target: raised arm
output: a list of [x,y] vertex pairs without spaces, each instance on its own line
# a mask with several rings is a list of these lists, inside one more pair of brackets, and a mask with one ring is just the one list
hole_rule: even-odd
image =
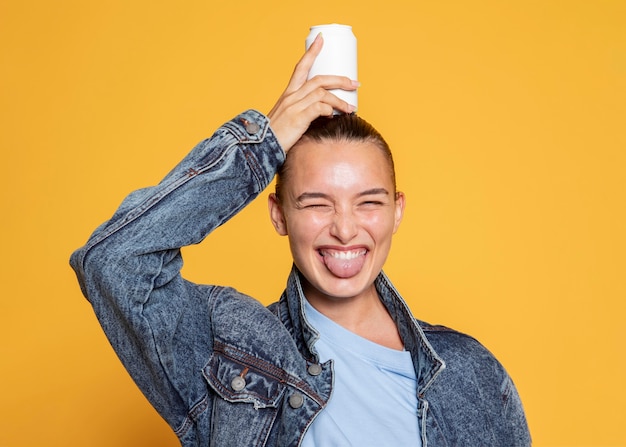
[[[72,254],[71,260],[83,292],[90,302],[108,338],[125,367],[159,413],[177,430],[184,426],[194,404],[206,396],[207,388],[201,373],[212,351],[212,326],[210,308],[212,297],[219,292],[215,287],[193,285],[180,276],[182,262],[180,247],[200,242],[207,234],[230,218],[254,198],[271,180],[285,154],[268,128],[268,119],[258,112],[248,111],[227,123],[214,134],[212,138],[202,142],[156,186],[136,191],[128,196],[111,219],[97,229],[85,245]],[[259,131],[249,134],[250,123],[255,123]]]
[[213,346],[211,301],[224,290],[213,286],[201,286],[187,282],[179,275],[182,264],[180,248],[202,241],[209,233],[232,217],[254,199],[271,181],[290,147],[297,141],[313,119],[336,108],[349,111],[348,106],[330,93],[325,94],[321,90],[340,87],[354,88],[349,79],[334,77],[321,77],[306,81],[306,73],[321,45],[321,40],[301,58],[286,91],[268,116],[252,110],[243,113],[224,125],[210,138],[197,145],[158,185],[133,192],[122,203],[111,219],[97,228],[85,245],[72,254],[70,262],[76,273],[83,293],[91,303],[106,334],[124,365],[152,404],[180,436],[194,417],[198,417],[198,403],[206,401],[209,391],[202,375],[202,368],[211,354]]

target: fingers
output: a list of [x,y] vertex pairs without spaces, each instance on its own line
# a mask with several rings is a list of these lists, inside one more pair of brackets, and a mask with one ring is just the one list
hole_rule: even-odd
[[297,101],[284,103],[284,111],[283,115],[292,116],[295,121],[302,121],[303,133],[310,123],[319,116],[329,116],[333,114],[334,110],[338,110],[350,114],[353,110],[349,104],[324,88],[320,87],[312,91]]
[[[331,90],[338,89],[350,91],[356,90],[360,85],[357,81],[343,76],[327,75],[318,75],[305,82],[296,90],[289,93],[285,91],[285,96],[291,95],[295,101],[299,100],[305,97],[315,90],[322,88],[326,90]],[[339,108],[338,110],[343,110],[343,108]]]
[[268,115],[273,132],[284,150],[288,151],[299,139],[309,126],[312,121],[320,116],[330,116],[336,110],[346,113],[352,113],[355,108],[332,93],[332,90],[340,89],[350,91],[355,90],[361,85],[356,81],[343,76],[327,75],[318,75],[307,81],[309,72],[323,45],[323,40],[320,33],[309,48],[298,62],[291,77],[287,87]]
[[297,142],[307,129],[312,121],[321,116],[331,116],[336,109],[344,113],[352,113],[356,108],[332,93],[329,89],[341,88],[347,90],[355,90],[360,84],[347,78],[336,76],[317,76],[303,84],[300,88],[291,93],[286,92],[268,114],[270,125],[278,141],[286,152]]
[[330,77],[330,79],[318,79],[317,77],[313,79],[297,92],[293,94],[291,99],[297,103],[301,103],[303,108],[318,103],[331,106],[332,108],[345,113],[353,113],[354,107],[334,94],[335,90],[339,89],[351,91],[356,89],[359,84],[355,81],[345,78],[334,79],[336,77]]
[[321,33],[319,33],[309,48],[298,62],[295,67],[294,71],[286,89],[285,93],[293,92],[302,86],[306,81],[310,70],[316,58],[321,51],[323,44],[323,39]]
[[321,116],[332,116],[335,110],[339,110],[345,113],[352,113],[355,108],[321,86],[309,92],[308,94],[297,100],[293,100],[293,95],[283,98],[268,115],[270,121],[270,125],[275,136],[283,149],[288,152],[292,146],[296,143],[308,128],[312,121]]

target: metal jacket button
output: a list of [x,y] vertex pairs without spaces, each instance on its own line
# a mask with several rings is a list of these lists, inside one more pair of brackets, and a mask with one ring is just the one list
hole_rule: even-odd
[[260,130],[260,126],[256,123],[252,122],[249,122],[246,126],[246,131],[250,134],[255,134]]
[[245,379],[240,376],[237,376],[233,378],[231,382],[231,386],[234,391],[239,391],[243,390],[246,386],[246,382]]
[[260,126],[256,123],[255,122],[251,122],[243,118],[241,118],[241,122],[242,122],[247,133],[251,135],[255,134],[260,130]]
[[304,402],[304,398],[302,394],[298,392],[294,392],[289,398],[289,405],[294,409],[296,409],[301,408]]
[[322,369],[321,365],[317,364],[311,364],[308,368],[308,373],[312,376],[317,376],[321,374],[322,370]]

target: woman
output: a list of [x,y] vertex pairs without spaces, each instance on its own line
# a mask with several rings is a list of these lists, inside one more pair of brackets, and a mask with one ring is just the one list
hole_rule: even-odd
[[[268,116],[250,110],[233,119],[191,151],[157,186],[130,194],[111,219],[96,230],[85,246],[73,253],[71,264],[106,333],[128,371],[156,409],[174,429],[183,446],[470,445],[529,445],[530,439],[521,403],[509,376],[493,356],[474,339],[442,327],[435,327],[416,321],[382,269],[404,210],[404,195],[396,190],[392,158],[385,140],[346,103],[327,91],[335,88],[355,90],[357,81],[331,75],[306,80],[307,74],[323,43],[319,36],[297,65],[287,88]],[[253,200],[279,172],[276,192],[269,197],[270,217],[278,233],[289,237],[294,264],[281,300],[268,308],[230,288],[194,284],[181,278],[181,247],[197,243]],[[329,119],[335,109],[344,114]]]

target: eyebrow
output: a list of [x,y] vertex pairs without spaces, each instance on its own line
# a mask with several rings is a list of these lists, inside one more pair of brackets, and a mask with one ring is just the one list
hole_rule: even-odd
[[[296,202],[301,202],[308,199],[320,199],[318,198],[326,199],[330,199],[330,196],[328,194],[319,192],[305,192],[300,195],[296,198]],[[356,197],[360,197],[372,195],[389,195],[389,191],[384,188],[373,188],[360,192]]]

